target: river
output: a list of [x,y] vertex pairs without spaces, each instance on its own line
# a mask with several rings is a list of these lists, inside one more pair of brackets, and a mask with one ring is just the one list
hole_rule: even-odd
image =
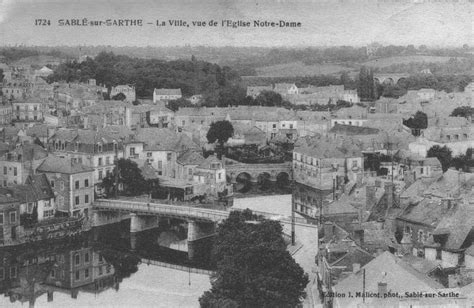
[[[198,299],[210,286],[209,275],[195,272],[202,271],[208,263],[203,261],[190,263],[185,252],[171,250],[157,246],[157,239],[161,230],[155,229],[140,233],[137,237],[135,251],[130,248],[131,237],[126,222],[93,230],[74,238],[30,244],[7,248],[0,248],[0,295],[0,307],[57,307],[199,307]],[[180,270],[168,267],[179,267]]]

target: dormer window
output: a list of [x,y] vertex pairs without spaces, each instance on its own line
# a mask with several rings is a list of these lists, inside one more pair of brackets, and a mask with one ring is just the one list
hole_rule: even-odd
[[102,152],[103,148],[102,150],[102,145],[100,142],[98,145],[98,152]]

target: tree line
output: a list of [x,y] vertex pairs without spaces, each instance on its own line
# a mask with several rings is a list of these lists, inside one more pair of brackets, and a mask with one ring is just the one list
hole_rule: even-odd
[[90,79],[95,79],[98,84],[102,84],[109,88],[122,84],[130,84],[135,86],[137,97],[152,98],[154,88],[180,88],[184,96],[190,96],[194,94],[202,94],[209,97],[218,97],[219,91],[239,81],[239,76],[230,68],[198,60],[194,57],[190,60],[184,60],[166,61],[154,59],[144,59],[134,58],[122,55],[116,55],[111,52],[102,52],[94,58],[89,58],[81,62],[74,60],[60,64],[49,78],[49,81],[84,82]]

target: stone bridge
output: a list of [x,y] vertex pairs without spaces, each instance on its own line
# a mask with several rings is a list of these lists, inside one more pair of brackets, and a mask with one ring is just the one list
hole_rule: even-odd
[[280,179],[287,181],[292,180],[292,166],[291,162],[271,164],[249,164],[234,162],[230,164],[226,164],[225,168],[228,182],[236,184],[238,178],[247,180],[253,182],[258,182],[259,176],[264,176],[271,181],[276,181]]
[[397,74],[393,73],[395,74],[374,74],[374,80],[376,83],[383,84],[388,84],[393,85],[398,84],[399,81],[407,78],[410,75],[404,74]]

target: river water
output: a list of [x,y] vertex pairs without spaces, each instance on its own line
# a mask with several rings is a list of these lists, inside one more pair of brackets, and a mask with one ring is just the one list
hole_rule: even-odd
[[[30,244],[7,248],[0,248],[0,295],[0,307],[74,307],[199,307],[198,298],[210,287],[209,276],[200,272],[208,267],[208,260],[203,259],[192,263],[188,261],[186,252],[176,251],[157,246],[158,236],[162,230],[156,229],[141,233],[135,238],[131,238],[126,221],[122,223],[93,230],[74,238]],[[135,242],[133,250],[131,242]]]

